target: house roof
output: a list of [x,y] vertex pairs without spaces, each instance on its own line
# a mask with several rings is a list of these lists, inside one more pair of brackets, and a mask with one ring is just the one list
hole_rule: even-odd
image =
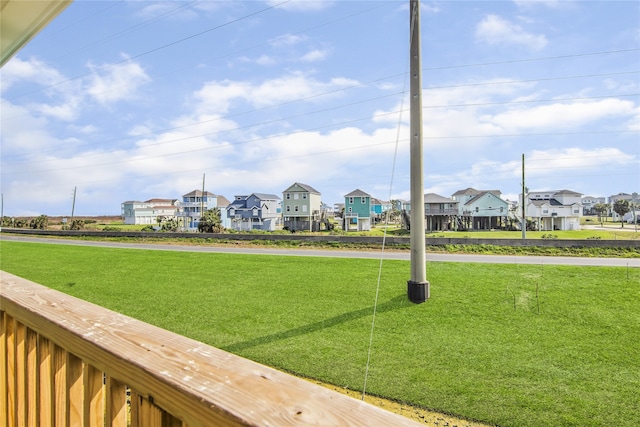
[[231,202],[225,197],[221,195],[218,195],[217,198],[217,203],[219,207],[229,205]]
[[490,193],[493,194],[498,197],[502,194],[500,190],[477,190],[473,188],[469,187],[469,188],[463,190],[459,190],[451,196],[470,195],[475,196],[486,193]]
[[465,203],[464,202],[465,207],[466,205],[470,205],[474,203],[481,198],[485,196],[490,194],[494,196],[499,200],[507,204],[507,202],[506,202],[500,198],[498,194],[497,194],[493,191],[489,190],[491,191],[484,191],[477,195],[473,197]]
[[474,189],[474,188],[469,187],[469,188],[463,190],[459,190],[454,193],[453,196],[463,195],[468,194],[476,194],[480,191]]
[[579,193],[574,191],[563,189],[565,190],[548,190],[530,191],[527,193],[532,194],[542,194],[554,196],[561,195],[578,196],[582,196],[582,193]]
[[321,193],[312,187],[308,185],[296,182],[293,184],[284,191],[291,191],[295,187],[299,187],[308,192],[311,193],[320,195]]
[[262,200],[280,200],[280,197],[276,195],[272,194],[264,193],[252,193],[253,195]]
[[371,203],[373,204],[380,205],[389,204],[391,203],[387,201],[383,201],[377,198],[373,198],[372,196],[371,201]]
[[[202,194],[204,193],[200,190],[195,190],[191,192],[183,195],[183,197],[190,197],[195,196],[195,197],[204,195]],[[217,196],[215,194],[208,191],[205,191],[204,194],[205,196],[209,196],[213,197]]]
[[444,197],[435,193],[426,193],[428,194],[424,194],[424,197],[425,203],[457,203],[457,201],[453,200],[454,199]]
[[[564,205],[555,199],[551,198],[552,199],[547,199],[539,200],[537,199],[529,201],[536,206],[541,206],[545,204],[552,206],[566,206]],[[569,205],[565,205],[567,206],[571,206]]]
[[146,200],[145,203],[163,203],[167,202],[171,203],[176,199],[160,198],[151,198],[153,199]]
[[345,195],[344,197],[371,197],[369,194],[359,189],[357,189]]
[[582,193],[580,193],[570,190],[563,189],[563,190],[556,191],[554,194],[557,195],[571,195],[582,196]]

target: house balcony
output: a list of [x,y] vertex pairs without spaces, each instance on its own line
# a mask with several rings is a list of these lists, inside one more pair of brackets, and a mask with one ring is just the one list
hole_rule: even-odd
[[187,427],[230,426],[335,426],[339,425],[360,426],[380,425],[419,426],[416,422],[287,374],[56,291],[5,272],[0,273],[0,405],[0,426],[34,425],[51,426],[140,426],[145,427],[178,426]]
[[425,215],[427,216],[442,215],[457,215],[458,213],[458,209],[436,208],[430,208],[432,209],[427,208],[426,210],[425,208]]

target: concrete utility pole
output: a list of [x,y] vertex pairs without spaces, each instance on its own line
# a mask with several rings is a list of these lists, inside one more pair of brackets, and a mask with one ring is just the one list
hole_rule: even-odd
[[430,297],[430,283],[426,280],[425,229],[424,187],[423,168],[422,113],[421,53],[420,34],[420,0],[410,0],[410,134],[410,164],[411,224],[410,228],[411,248],[411,278],[408,282],[408,299],[415,303],[421,303]]

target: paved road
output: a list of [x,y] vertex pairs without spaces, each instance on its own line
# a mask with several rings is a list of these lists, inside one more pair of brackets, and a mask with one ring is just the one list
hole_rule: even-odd
[[[228,253],[262,255],[299,256],[379,259],[383,256],[385,260],[410,260],[410,253],[406,251],[384,251],[355,251],[300,249],[280,249],[253,247],[208,246],[161,244],[126,243],[118,242],[73,240],[43,238],[28,236],[3,234],[0,239],[7,241],[14,241],[38,243],[135,249],[215,253]],[[426,257],[427,261],[444,262],[464,262],[510,264],[564,265],[585,266],[611,266],[640,268],[640,258],[592,258],[541,256],[489,255],[427,253]]]

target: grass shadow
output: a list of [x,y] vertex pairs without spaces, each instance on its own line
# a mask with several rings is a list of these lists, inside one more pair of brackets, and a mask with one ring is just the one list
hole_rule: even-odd
[[[221,347],[225,350],[231,352],[239,352],[249,348],[311,333],[325,329],[354,320],[364,317],[373,315],[374,306],[370,306],[365,308],[345,313],[317,322],[284,331],[255,338]],[[382,304],[378,304],[376,311],[378,314],[408,307],[412,305],[405,295],[400,295],[389,300]]]

